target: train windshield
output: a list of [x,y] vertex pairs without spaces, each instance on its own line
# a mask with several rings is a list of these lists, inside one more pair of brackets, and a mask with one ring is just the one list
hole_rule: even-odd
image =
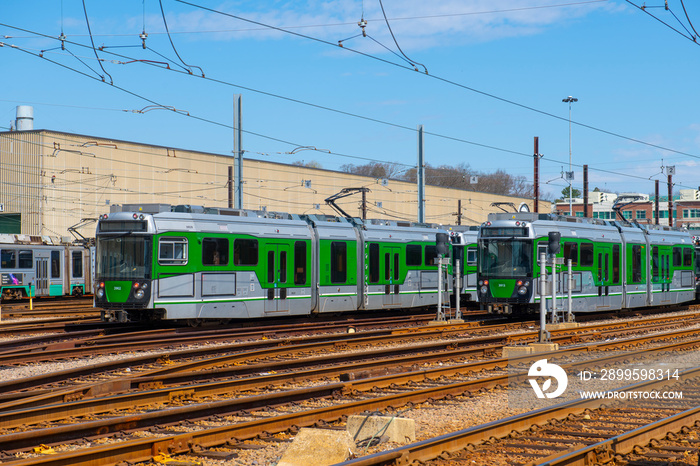
[[532,277],[533,269],[533,244],[532,240],[499,239],[482,239],[480,243],[478,264],[479,274],[486,277],[503,278]]
[[97,276],[104,280],[116,280],[151,279],[151,247],[152,241],[151,237],[139,236],[100,236],[97,240]]

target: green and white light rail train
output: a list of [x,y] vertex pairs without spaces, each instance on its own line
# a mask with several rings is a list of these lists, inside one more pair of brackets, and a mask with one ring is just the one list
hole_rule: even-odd
[[101,216],[96,231],[96,278],[95,305],[103,309],[104,319],[117,321],[174,320],[196,323],[208,320],[225,320],[287,315],[434,306],[438,301],[438,255],[445,257],[444,290],[451,289],[450,232],[430,225],[391,221],[366,221],[318,215],[303,216],[270,212],[228,209],[173,208],[165,205],[123,206],[121,211]]
[[[538,312],[540,304],[539,292],[540,254],[548,252],[549,232],[558,232],[560,236],[556,257],[572,261],[572,310],[576,313],[670,305],[693,301],[695,297],[695,249],[691,235],[687,230],[654,225],[624,224],[619,222],[531,213],[496,213],[489,215],[488,221],[480,226],[478,238],[478,300],[484,308],[497,313]],[[559,272],[557,285],[561,297],[568,295],[568,266],[558,265]]]

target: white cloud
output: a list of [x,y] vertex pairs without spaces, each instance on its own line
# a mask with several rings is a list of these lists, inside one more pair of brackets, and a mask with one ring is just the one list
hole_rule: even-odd
[[[534,8],[532,2],[520,0],[502,0],[495,5],[491,0],[478,0],[467,3],[459,0],[433,2],[407,0],[399,2],[384,1],[384,6],[392,30],[402,49],[407,52],[454,44],[486,41],[537,34],[550,27],[578,19],[602,9],[612,11],[615,7],[607,2],[582,4],[547,8]],[[261,9],[259,3],[225,4],[212,8],[228,14],[322,39],[334,43],[360,33],[357,23],[363,15],[360,2],[335,1],[312,1],[302,4],[295,2],[275,2],[272,8]],[[196,9],[187,12],[167,15],[171,31],[195,32],[214,31],[206,34],[207,39],[224,40],[251,38],[266,40],[288,36],[283,33],[224,15]],[[365,3],[364,19],[368,21],[365,31],[383,45],[396,50],[378,2]],[[386,50],[367,38],[357,37],[346,42],[346,46],[367,51]],[[562,5],[562,1],[542,0],[539,6]]]

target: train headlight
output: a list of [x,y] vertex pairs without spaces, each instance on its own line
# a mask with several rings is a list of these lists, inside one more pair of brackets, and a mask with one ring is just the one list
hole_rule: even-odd
[[518,294],[522,295],[526,295],[528,291],[528,288],[524,286],[520,286],[518,289]]
[[143,290],[144,289],[137,289],[139,290],[135,291],[134,295],[136,299],[141,299],[144,297],[145,293]]
[[488,287],[486,286],[481,286],[480,289],[480,293],[486,295],[488,291]]
[[98,291],[97,289],[96,294],[97,298],[101,299],[103,298],[105,294],[105,290],[102,288],[98,288]]

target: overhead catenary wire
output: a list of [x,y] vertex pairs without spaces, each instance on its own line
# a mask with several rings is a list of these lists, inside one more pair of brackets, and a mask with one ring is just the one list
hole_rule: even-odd
[[[557,115],[490,93],[432,74],[419,73],[421,75],[472,92],[533,112],[562,121],[570,122],[575,125],[618,138],[640,144],[666,151],[695,158],[700,159],[700,155],[691,154],[644,141],[600,128],[572,120],[568,118]],[[321,39],[291,31],[275,26],[263,23],[200,5],[184,0],[175,0],[175,1],[208,11],[265,27],[327,45],[338,48],[337,44]],[[361,51],[346,47],[341,49],[406,70],[415,71],[414,69]],[[410,130],[415,131],[414,127]],[[431,133],[425,133],[429,134],[436,135]]]
[[[318,108],[383,124],[415,132],[415,128],[384,121],[318,105],[246,87],[211,78],[204,78],[212,81],[240,88]],[[432,132],[425,132],[425,134],[488,149],[499,151],[530,158],[532,154],[502,148]],[[264,135],[243,129],[245,133],[298,147],[300,144]],[[161,104],[126,89],[113,85],[116,88],[160,107],[166,107]],[[192,118],[224,127],[233,129],[233,126],[188,114]],[[381,160],[331,152],[332,154],[356,159],[377,162],[385,162]],[[699,158],[698,156],[651,144],[645,143],[664,150],[692,157]],[[95,78],[72,68],[44,57],[39,57],[93,79]],[[625,173],[613,172],[608,170],[598,170],[603,172],[641,179],[646,178]],[[562,161],[543,156],[543,160],[558,163]],[[34,55],[33,53],[14,46],[18,50]],[[590,170],[594,171],[599,169],[591,167]],[[573,166],[582,167],[579,163]],[[414,165],[401,164],[410,167]],[[123,55],[111,53],[121,57]]]
[[426,74],[428,73],[427,67],[423,64],[411,59],[404,53],[399,44],[394,34],[384,8],[382,0],[379,0],[380,7],[388,29],[395,44],[397,48],[401,54],[414,68],[417,72],[415,65],[419,65],[423,67]]
[[[103,72],[111,79],[109,84],[113,84],[113,80],[111,75],[105,70],[100,59],[94,44],[88,15],[85,3],[85,0],[82,0],[83,10],[84,10],[86,22],[93,50],[100,66]],[[106,82],[104,76],[101,76],[103,82]]]
[[[388,125],[413,132],[417,129],[409,127],[324,106],[303,101],[256,89],[202,76],[203,78],[218,83],[281,99],[300,104],[378,123]],[[700,159],[700,155],[691,154],[622,135],[571,120],[573,124],[616,137],[652,147],[665,151],[694,158]],[[569,121],[568,119],[521,104],[438,77],[434,75],[426,75],[436,79],[441,80],[480,94],[564,121]],[[425,132],[425,134],[469,144],[489,149],[493,149],[523,156],[531,157],[531,154],[513,151],[475,142],[431,132]],[[176,1],[217,13],[258,24],[265,25],[255,21],[249,20],[181,0]],[[292,32],[273,26],[266,26],[270,28],[334,46],[335,44],[322,40]],[[410,69],[368,54],[345,48],[345,49],[406,69]],[[32,33],[32,31],[0,23],[0,25]],[[48,38],[56,39],[50,36],[39,33],[34,33]],[[559,163],[561,161],[544,158],[544,160]],[[119,54],[111,53],[116,56],[124,56]],[[169,71],[180,71],[169,69]]]
[[[530,154],[521,153],[516,151],[511,151],[511,153],[512,153],[528,157],[530,157]],[[490,148],[492,149],[499,150],[503,150],[503,149],[490,146],[482,145],[482,147]],[[455,138],[455,140],[459,140],[461,142],[465,142],[471,144],[478,144],[471,141],[466,141],[459,139]],[[434,135],[438,137],[445,137],[445,136],[434,133],[427,133]],[[403,128],[408,129],[412,131],[416,131],[415,130],[414,128],[409,128],[405,127]],[[659,146],[655,146],[665,150],[669,150],[671,149],[661,147]],[[693,156],[695,155],[681,153],[680,154]],[[401,127],[401,125],[397,126]],[[285,143],[287,143],[286,140]]]
[[169,31],[168,23],[167,22],[162,3],[162,0],[159,0],[160,8],[162,15],[164,25],[166,29],[166,32],[172,47],[175,53],[180,60],[187,68],[189,74],[193,74],[190,68],[195,68],[199,69],[202,77],[204,77],[204,72],[199,66],[189,65],[182,59],[175,46]]

